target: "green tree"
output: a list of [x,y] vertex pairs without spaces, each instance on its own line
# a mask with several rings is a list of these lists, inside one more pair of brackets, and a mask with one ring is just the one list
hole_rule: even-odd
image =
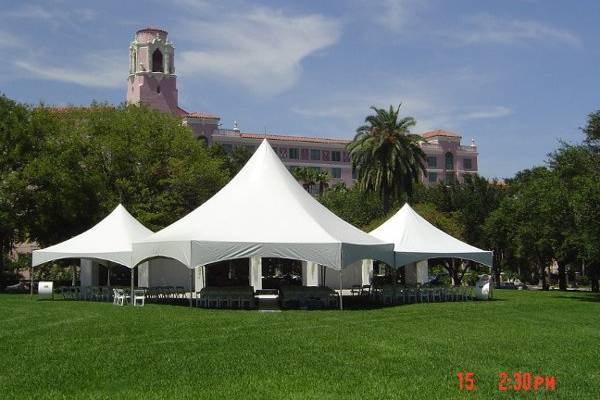
[[316,184],[319,178],[319,172],[316,168],[312,167],[297,167],[292,170],[292,174],[302,185],[306,191],[310,192],[311,188]]
[[34,125],[39,119],[39,129],[46,135],[43,148],[38,157],[30,160],[23,170],[29,181],[29,206],[26,214],[30,238],[46,245],[65,239],[90,227],[112,210],[119,203],[124,204],[134,216],[151,229],[156,230],[168,225],[189,212],[205,201],[224,185],[228,177],[221,160],[210,155],[202,144],[193,139],[191,132],[175,118],[145,107],[129,106],[110,107],[103,105],[93,104],[89,107],[60,112],[40,106],[34,110]]
[[586,136],[585,140],[587,144],[596,146],[600,145],[600,109],[588,115],[588,120],[586,126],[582,129]]
[[231,177],[235,176],[244,166],[251,157],[252,153],[250,149],[245,146],[234,146],[230,152],[226,151],[223,145],[217,142],[212,144],[208,149],[209,154],[214,157],[221,159],[224,167],[228,172]]
[[381,199],[373,192],[365,193],[356,185],[351,188],[347,188],[342,184],[338,184],[323,193],[318,199],[322,204],[341,218],[355,226],[366,231],[370,231],[369,227],[372,221],[385,216]]
[[7,261],[7,255],[17,241],[24,238],[25,233],[22,228],[22,200],[27,188],[27,182],[23,180],[21,172],[26,158],[36,149],[37,141],[29,129],[30,110],[27,106],[19,104],[0,94],[0,226],[0,289],[5,286],[5,268]]
[[417,123],[412,117],[399,118],[400,105],[395,109],[391,106],[388,110],[371,107],[375,114],[365,117],[365,124],[357,129],[357,133],[352,142],[347,146],[354,168],[358,168],[358,183],[364,190],[377,192],[382,198],[384,210],[388,213],[393,199],[400,199],[407,200],[411,195],[415,182],[419,181],[421,174],[425,173],[425,155],[420,146],[421,136],[410,133],[410,129]]

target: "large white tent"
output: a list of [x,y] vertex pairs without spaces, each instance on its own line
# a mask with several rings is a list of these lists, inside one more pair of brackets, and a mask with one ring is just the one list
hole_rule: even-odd
[[226,186],[210,199],[186,216],[160,231],[133,244],[135,264],[159,256],[173,258],[190,268],[225,260],[257,256],[295,259],[315,262],[340,271],[353,262],[364,259],[378,259],[391,263],[393,259],[393,245],[377,239],[354,227],[338,217],[313,198],[294,178],[280,160],[265,139],[244,167]]
[[373,236],[385,241],[394,243],[395,266],[401,266],[431,258],[457,258],[470,260],[492,267],[492,252],[479,249],[455,238],[435,227],[412,209],[409,205],[405,204],[395,215],[370,233]]
[[33,251],[32,263],[34,267],[46,262],[60,259],[73,258],[97,259],[105,260],[120,264],[132,269],[135,265],[132,261],[132,242],[141,240],[153,233],[135,219],[120,203],[110,214],[92,228],[72,238],[60,243],[46,248]]

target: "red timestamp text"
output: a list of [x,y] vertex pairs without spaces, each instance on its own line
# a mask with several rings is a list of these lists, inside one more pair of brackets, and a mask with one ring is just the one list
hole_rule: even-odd
[[520,391],[533,391],[537,392],[541,390],[546,391],[556,391],[556,378],[552,375],[545,375],[533,374],[530,372],[524,372],[518,371],[511,374],[502,371],[498,373],[498,390],[502,392],[513,391],[517,392]]
[[[556,390],[556,378],[552,375],[542,375],[529,372],[521,372],[521,371],[509,373],[504,371],[498,372],[498,380],[497,389],[502,392],[515,391],[513,392],[532,391],[537,392],[542,390],[547,392]],[[471,372],[461,372],[457,373],[459,391],[474,391],[476,387],[475,373]]]

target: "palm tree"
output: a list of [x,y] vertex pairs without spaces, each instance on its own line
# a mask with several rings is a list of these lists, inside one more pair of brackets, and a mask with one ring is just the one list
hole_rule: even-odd
[[317,182],[316,171],[314,168],[302,167],[294,168],[292,173],[295,178],[302,184],[306,191],[310,192],[310,188]]
[[318,183],[319,187],[319,195],[323,194],[324,190],[328,185],[330,178],[329,174],[325,171],[316,171],[315,178],[315,182]]
[[392,198],[408,197],[412,194],[413,184],[418,181],[421,173],[426,174],[425,163],[425,154],[419,145],[423,139],[419,135],[411,134],[409,129],[417,124],[413,117],[406,117],[399,119],[400,104],[395,110],[391,105],[388,110],[371,107],[375,114],[366,117],[364,125],[358,128],[353,141],[346,146],[354,167],[358,169],[358,181],[364,191],[377,191],[382,196],[384,211],[388,212]]

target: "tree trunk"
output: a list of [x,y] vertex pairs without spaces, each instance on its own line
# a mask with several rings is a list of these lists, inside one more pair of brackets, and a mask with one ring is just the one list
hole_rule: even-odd
[[[3,290],[5,286],[5,279],[4,275],[5,263],[5,256],[3,251],[1,249],[0,251],[0,290]],[[0,249],[2,248],[1,246]]]
[[538,283],[542,288],[542,290],[546,291],[550,289],[548,285],[546,276],[545,267],[542,262],[541,264],[540,262],[539,273],[539,283]]
[[596,263],[592,265],[588,265],[588,275],[590,279],[591,289],[592,292],[600,292],[600,265]]
[[389,189],[386,184],[383,187],[383,209],[385,214],[387,214],[389,212],[390,206],[390,196]]
[[567,288],[566,269],[565,265],[561,262],[558,262],[558,271],[559,289],[566,292]]

